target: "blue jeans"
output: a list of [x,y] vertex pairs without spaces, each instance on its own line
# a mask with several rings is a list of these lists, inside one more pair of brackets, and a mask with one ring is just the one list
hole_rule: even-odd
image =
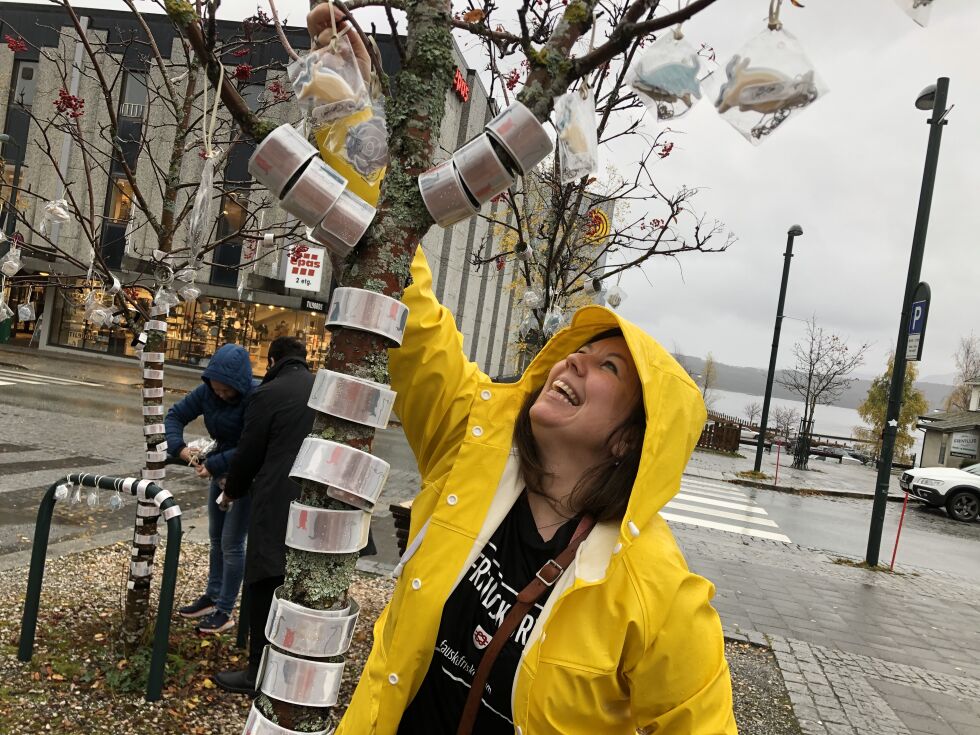
[[250,511],[250,500],[247,496],[235,501],[227,511],[221,511],[216,502],[221,491],[216,480],[212,479],[209,490],[208,508],[210,549],[208,582],[205,594],[214,601],[218,610],[230,615],[235,605],[244,576],[246,538]]

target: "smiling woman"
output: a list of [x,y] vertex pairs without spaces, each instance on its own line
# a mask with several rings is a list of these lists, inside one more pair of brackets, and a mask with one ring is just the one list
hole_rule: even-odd
[[710,605],[712,584],[690,573],[658,510],[679,490],[681,472],[700,434],[706,413],[698,389],[674,359],[648,335],[610,310],[592,305],[577,312],[570,326],[553,337],[516,383],[495,384],[464,357],[453,316],[435,300],[428,264],[420,248],[404,298],[410,312],[402,347],[389,353],[392,387],[397,390],[396,410],[419,465],[423,489],[413,503],[409,544],[392,601],[377,627],[374,647],[338,733],[460,734],[465,733],[626,733],[661,731],[718,735],[736,732],[719,619]]

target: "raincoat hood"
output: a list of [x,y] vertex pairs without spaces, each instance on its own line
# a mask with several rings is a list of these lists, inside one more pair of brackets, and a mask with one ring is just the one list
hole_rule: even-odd
[[641,528],[678,492],[681,475],[701,434],[706,416],[706,409],[699,389],[679,363],[655,340],[638,327],[606,307],[587,306],[575,313],[570,326],[555,334],[531,363],[519,382],[527,392],[532,392],[543,386],[552,367],[598,334],[616,328],[621,330],[631,353],[641,382],[646,420],[641,459],[624,520]]
[[251,364],[247,350],[239,345],[225,344],[216,351],[202,374],[202,380],[210,385],[210,380],[217,380],[235,389],[239,394],[240,399],[245,397],[251,392],[253,384]]

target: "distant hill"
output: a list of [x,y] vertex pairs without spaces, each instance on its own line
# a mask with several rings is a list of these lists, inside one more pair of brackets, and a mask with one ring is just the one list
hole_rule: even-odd
[[[723,390],[761,396],[764,394],[767,374],[767,369],[760,368],[733,366],[716,362],[717,383],[714,387]],[[916,381],[916,387],[924,393],[930,409],[941,408],[946,398],[952,390],[953,386],[949,384],[925,381]],[[833,405],[849,408],[857,409],[867,396],[871,381],[866,379],[857,379],[847,391]],[[695,374],[703,372],[704,358],[675,354],[676,359],[687,369]],[[773,387],[773,396],[783,398],[800,400],[800,396],[786,389],[777,382],[781,371],[777,370],[777,380]]]

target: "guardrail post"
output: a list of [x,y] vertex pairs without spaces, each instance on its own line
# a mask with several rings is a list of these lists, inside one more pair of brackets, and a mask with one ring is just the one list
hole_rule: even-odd
[[18,659],[23,662],[29,662],[32,657],[40,599],[51,522],[55,501],[54,496],[57,482],[49,486],[43,497],[38,512],[33,542],[31,559],[18,653]]

